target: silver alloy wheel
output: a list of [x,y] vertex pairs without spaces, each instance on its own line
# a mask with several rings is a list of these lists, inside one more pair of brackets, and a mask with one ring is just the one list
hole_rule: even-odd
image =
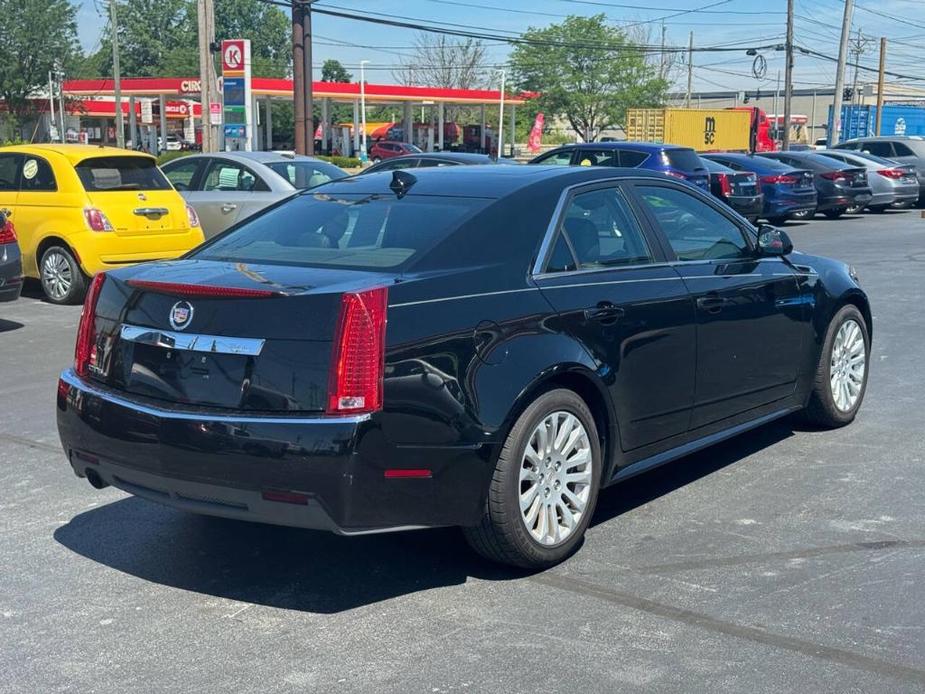
[[578,526],[586,510],[590,496],[594,461],[588,434],[578,417],[566,411],[556,411],[543,419],[529,436],[519,474],[519,497],[522,520],[533,539],[546,547],[563,543]]
[[69,292],[72,284],[72,276],[70,264],[63,253],[56,251],[52,251],[45,256],[42,266],[42,281],[43,287],[47,294],[56,300],[63,300]]
[[835,405],[841,412],[848,412],[856,405],[863,387],[866,367],[866,345],[861,327],[854,319],[848,319],[840,326],[833,343],[830,364],[830,386]]

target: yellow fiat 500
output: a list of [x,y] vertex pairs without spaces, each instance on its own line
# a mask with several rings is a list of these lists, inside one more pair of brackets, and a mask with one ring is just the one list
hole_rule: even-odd
[[60,304],[79,303],[83,299],[90,277],[101,271],[139,262],[177,257],[203,242],[204,238],[197,216],[159,170],[154,157],[121,149],[91,146],[50,144],[0,147],[0,210],[14,222],[22,253],[23,272],[28,277],[38,278],[49,301]]

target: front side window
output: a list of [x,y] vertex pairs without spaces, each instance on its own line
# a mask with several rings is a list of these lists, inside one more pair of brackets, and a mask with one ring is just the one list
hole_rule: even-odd
[[170,190],[171,185],[158,168],[153,158],[137,156],[112,156],[108,157],[95,157],[83,160],[74,167],[86,191],[92,192],[162,190]]
[[649,156],[647,153],[634,150],[619,150],[619,161],[621,167],[635,168],[641,165],[647,160]]
[[905,144],[900,142],[894,142],[893,147],[895,151],[895,156],[916,156],[912,149]]
[[245,167],[232,161],[216,160],[210,166],[202,186],[204,191],[232,191],[253,192],[259,190],[266,190],[266,187],[255,174]]
[[578,153],[577,163],[582,166],[607,166],[614,167],[619,166],[617,156],[616,150],[606,150],[580,149]]
[[[621,191],[616,188],[605,188],[575,195],[566,209],[561,226],[561,233],[574,253],[580,269],[587,269],[648,263],[652,258],[640,226]],[[554,248],[553,261],[556,252]]]
[[533,162],[536,164],[568,166],[571,162],[572,154],[571,150],[559,150],[543,156]]
[[220,237],[194,254],[195,258],[240,263],[258,263],[370,270],[406,267],[459,229],[467,219],[491,203],[490,199],[407,195],[401,198],[391,195],[334,194],[318,192],[298,195],[284,203],[252,218],[228,234]]
[[750,248],[741,230],[730,220],[707,204],[685,191],[661,186],[639,186],[638,191],[653,214],[679,260],[686,261],[717,259],[739,259],[750,255]]

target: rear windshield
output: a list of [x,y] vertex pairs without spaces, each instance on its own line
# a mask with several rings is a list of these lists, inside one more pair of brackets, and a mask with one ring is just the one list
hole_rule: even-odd
[[703,165],[700,159],[692,149],[670,149],[663,151],[662,158],[664,163],[676,169],[686,171],[693,171],[697,169],[702,169]]
[[254,218],[202,248],[190,257],[207,260],[372,270],[405,267],[453,233],[464,221],[491,203],[491,199],[409,195],[400,199],[393,195],[326,194],[318,192],[298,196]]
[[307,189],[327,182],[345,177],[347,174],[336,166],[318,162],[294,161],[282,161],[265,164],[272,170],[298,189]]
[[171,185],[156,166],[155,160],[147,157],[126,156],[98,157],[81,161],[75,168],[86,192],[98,192],[134,190],[171,190]]

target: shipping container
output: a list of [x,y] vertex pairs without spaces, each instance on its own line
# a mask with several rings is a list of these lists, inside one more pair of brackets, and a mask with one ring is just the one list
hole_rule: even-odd
[[[885,136],[895,136],[910,135],[925,136],[925,106],[885,104],[883,108],[883,114],[880,135]],[[839,142],[851,139],[875,136],[877,107],[873,105],[843,105],[842,110],[842,133]],[[830,105],[828,124],[832,128],[832,108]]]
[[750,147],[750,138],[752,123],[752,114],[750,110],[714,109],[690,109],[674,108],[648,109],[634,108],[627,111],[625,130],[628,140],[687,146],[699,151],[748,151]]

